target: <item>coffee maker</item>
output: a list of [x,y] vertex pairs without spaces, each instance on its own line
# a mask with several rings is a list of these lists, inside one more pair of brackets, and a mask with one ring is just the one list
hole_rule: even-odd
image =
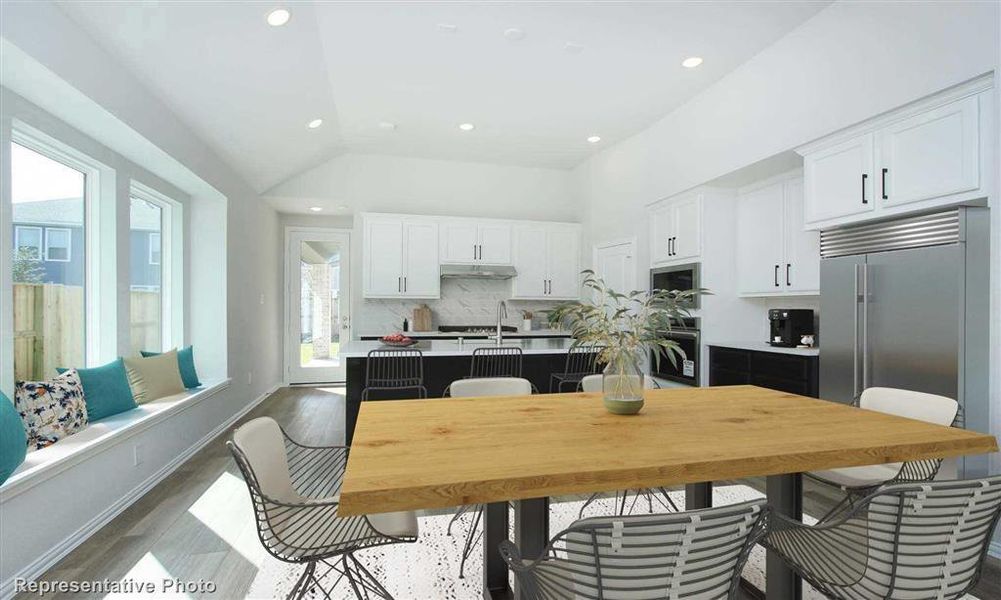
[[799,346],[802,335],[814,335],[814,311],[809,309],[770,309],[768,315],[770,326],[769,344],[773,346],[792,347]]

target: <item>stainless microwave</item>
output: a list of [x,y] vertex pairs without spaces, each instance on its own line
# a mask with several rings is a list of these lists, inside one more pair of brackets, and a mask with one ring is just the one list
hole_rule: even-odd
[[[651,269],[650,274],[650,289],[670,290],[683,291],[700,288],[700,263],[689,263],[687,264],[675,265]],[[694,309],[700,308],[700,296],[696,295],[689,301],[679,304],[685,308]]]

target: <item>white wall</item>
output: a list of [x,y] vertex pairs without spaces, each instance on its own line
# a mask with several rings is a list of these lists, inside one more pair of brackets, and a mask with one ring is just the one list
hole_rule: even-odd
[[[196,343],[196,355],[204,354],[210,369],[228,373],[233,379],[231,386],[173,423],[185,431],[164,431],[150,438],[150,445],[159,440],[199,440],[253,403],[281,380],[279,277],[279,226],[276,211],[260,199],[250,186],[203,143],[163,102],[50,2],[5,4],[0,27],[4,52],[4,85],[79,131],[190,195],[193,205],[190,224],[192,240],[202,240],[189,257],[191,300],[190,338]],[[84,496],[66,489],[64,502],[87,506],[97,516],[121,499],[121,489],[97,486]],[[143,482],[160,475],[169,457],[155,447],[145,448],[147,461],[117,475],[122,481]],[[3,579],[24,568],[43,569],[49,557],[26,556],[4,549]],[[60,539],[82,524],[59,523],[56,513],[46,530],[35,534]],[[90,474],[96,481],[109,475],[104,472]],[[20,62],[8,63],[15,54]]]
[[[636,235],[640,238],[638,268],[642,275],[649,263],[644,205],[714,179],[899,106],[996,69],[1001,62],[998,49],[999,5],[993,2],[863,3],[835,3],[648,129],[590,159],[575,170],[575,190],[579,190],[588,209],[591,237],[601,239]],[[1001,211],[994,209],[993,294],[993,425],[995,434],[1001,434],[1001,289]],[[1001,458],[994,457],[994,472],[1001,472]],[[821,347],[824,326],[821,316]]]

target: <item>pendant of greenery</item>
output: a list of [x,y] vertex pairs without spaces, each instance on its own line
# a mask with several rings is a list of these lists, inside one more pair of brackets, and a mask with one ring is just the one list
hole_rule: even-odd
[[676,368],[679,358],[685,361],[685,353],[675,341],[665,338],[665,333],[691,313],[682,304],[697,296],[712,293],[704,289],[635,291],[620,293],[610,288],[591,270],[584,270],[582,286],[590,300],[560,303],[548,312],[548,321],[551,327],[567,329],[574,339],[573,346],[590,348],[598,352],[598,360],[603,364],[624,365],[637,363],[648,350],[658,349],[653,354],[657,371],[663,354]]

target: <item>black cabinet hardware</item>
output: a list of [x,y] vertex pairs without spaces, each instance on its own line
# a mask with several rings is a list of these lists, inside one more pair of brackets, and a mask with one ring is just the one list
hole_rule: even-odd
[[787,286],[791,286],[790,276],[791,264],[787,263],[786,266],[786,284]]
[[868,200],[866,198],[866,183],[868,175],[864,172],[861,177],[862,184],[861,187],[861,198],[863,204],[868,204]]
[[774,284],[777,288],[780,285],[778,279],[779,265],[775,265],[774,268]]
[[402,277],[398,277],[398,292],[402,292]]
[[407,290],[407,278],[405,275],[403,278],[403,291],[406,292]]
[[882,199],[886,200],[888,198],[886,186],[886,177],[888,170],[887,168],[882,168],[881,173],[882,182],[881,180],[882,194]]
[[672,257],[675,253],[674,246],[675,237],[670,237],[668,240],[668,255]]

